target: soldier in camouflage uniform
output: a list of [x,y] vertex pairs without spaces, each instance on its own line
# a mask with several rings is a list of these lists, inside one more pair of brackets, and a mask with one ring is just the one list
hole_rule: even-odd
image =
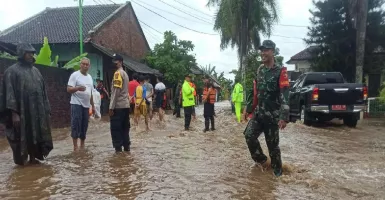
[[257,96],[253,96],[259,100],[253,112],[253,116],[249,122],[244,132],[245,138],[252,158],[256,163],[266,169],[267,156],[263,152],[258,139],[262,132],[264,133],[271,160],[271,165],[274,171],[275,176],[282,176],[282,167],[281,154],[279,146],[279,129],[284,129],[289,120],[289,111],[288,100],[289,84],[287,76],[287,68],[279,66],[274,62],[274,57],[275,43],[270,40],[265,40],[260,48],[263,63],[257,70],[256,80]]

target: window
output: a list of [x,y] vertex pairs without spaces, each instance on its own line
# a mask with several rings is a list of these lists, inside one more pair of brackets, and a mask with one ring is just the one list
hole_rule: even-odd
[[344,80],[341,74],[339,73],[317,73],[313,74],[308,74],[305,80],[304,86],[316,84],[336,83],[344,83]]

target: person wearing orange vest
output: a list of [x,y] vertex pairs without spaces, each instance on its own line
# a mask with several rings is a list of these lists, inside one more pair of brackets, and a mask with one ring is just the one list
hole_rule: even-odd
[[202,100],[204,104],[204,109],[205,127],[204,132],[210,131],[209,130],[209,123],[211,120],[211,130],[213,131],[215,130],[214,115],[214,105],[216,97],[216,90],[210,82],[206,82],[203,91],[203,95]]

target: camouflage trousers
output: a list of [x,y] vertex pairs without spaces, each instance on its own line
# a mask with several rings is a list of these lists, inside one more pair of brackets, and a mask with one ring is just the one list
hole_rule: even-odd
[[262,132],[265,134],[265,138],[271,160],[271,165],[274,171],[282,171],[282,165],[281,154],[279,146],[279,131],[278,124],[273,122],[277,121],[275,119],[271,123],[270,120],[264,120],[263,117],[258,117],[255,112],[252,119],[248,123],[246,128],[244,132],[245,139],[252,158],[254,161],[261,164],[267,161],[267,156],[263,152],[260,143],[258,139]]

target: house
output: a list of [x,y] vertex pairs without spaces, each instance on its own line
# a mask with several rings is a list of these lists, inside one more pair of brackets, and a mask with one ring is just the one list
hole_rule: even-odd
[[311,71],[311,62],[310,62],[313,57],[312,54],[312,50],[313,50],[317,47],[315,46],[311,46],[307,48],[298,53],[291,57],[289,61],[286,62],[286,64],[294,64],[295,66],[295,71],[305,73],[303,72],[307,72]]
[[[150,50],[149,45],[139,23],[136,15],[130,2],[124,4],[92,5],[83,7],[83,27],[84,49],[91,61],[90,73],[94,79],[101,79],[108,85],[111,81],[112,75],[115,69],[112,66],[112,57],[114,53],[121,54],[124,58],[124,65],[130,77],[134,72],[143,74],[160,75],[159,71],[155,70],[140,62]],[[41,12],[7,29],[0,33],[0,48],[6,48],[12,44],[14,45],[20,42],[31,43],[38,50],[41,48],[45,35],[48,39],[52,53],[52,57],[59,55],[59,67],[61,67],[70,60],[78,56],[80,52],[78,20],[79,11],[78,7],[65,7],[61,8],[47,8]]]

